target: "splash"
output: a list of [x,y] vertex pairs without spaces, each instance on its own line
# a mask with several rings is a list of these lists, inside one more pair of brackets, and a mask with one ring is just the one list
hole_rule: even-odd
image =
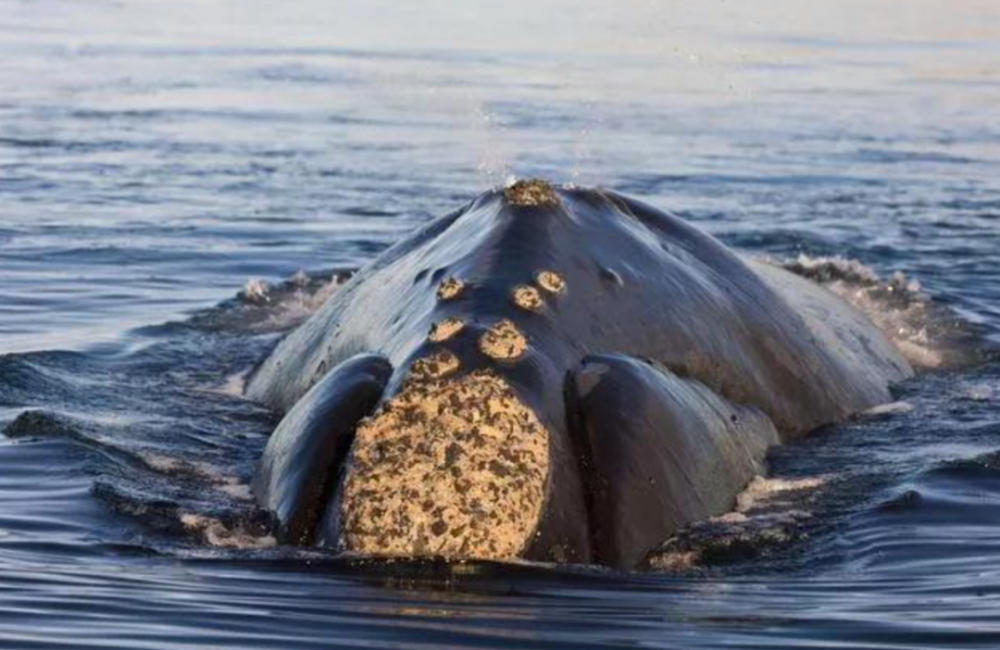
[[969,367],[983,361],[987,353],[985,340],[976,325],[962,318],[946,306],[934,300],[924,292],[920,283],[898,271],[886,280],[871,268],[858,261],[839,257],[816,257],[800,254],[796,259],[782,262],[766,261],[817,283],[836,294],[867,315],[915,368],[921,370],[951,369]]
[[[301,271],[282,282],[273,284],[259,279],[250,279],[242,290],[232,299],[192,317],[189,324],[200,329],[232,333],[261,334],[285,332],[299,325],[315,312],[353,275],[353,271],[338,271],[309,274]],[[238,382],[240,378],[232,378]]]
[[242,294],[247,302],[260,304],[270,302],[269,294],[270,290],[269,286],[265,281],[258,279],[250,279],[247,284]]

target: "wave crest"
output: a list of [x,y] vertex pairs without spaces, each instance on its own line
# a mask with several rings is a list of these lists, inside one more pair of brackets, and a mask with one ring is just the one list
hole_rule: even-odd
[[867,315],[915,368],[921,370],[939,370],[971,367],[988,359],[991,353],[981,327],[963,318],[950,308],[925,293],[920,282],[898,271],[885,280],[875,270],[859,261],[840,257],[815,257],[801,253],[796,259],[771,263],[813,281],[836,294]]

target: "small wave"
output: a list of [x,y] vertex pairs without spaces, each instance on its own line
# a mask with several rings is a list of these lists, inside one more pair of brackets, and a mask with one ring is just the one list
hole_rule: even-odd
[[14,420],[3,429],[3,434],[10,439],[42,439],[61,438],[95,446],[105,447],[110,451],[118,450],[115,444],[99,431],[103,425],[94,420],[88,420],[59,412],[39,409],[30,409],[20,413]]
[[956,478],[965,480],[979,478],[1000,482],[1000,451],[994,451],[967,458],[956,459],[942,463],[937,467],[929,471],[927,475],[934,478]]
[[304,321],[323,305],[329,297],[353,275],[353,271],[338,271],[309,274],[301,271],[282,282],[273,284],[260,279],[250,279],[236,297],[213,308],[197,314],[190,319],[189,324],[203,330],[254,334],[279,333],[292,329]]
[[801,254],[795,259],[777,264],[783,268],[817,283],[844,299],[861,311],[890,339],[909,362],[917,369],[930,370],[965,368],[981,363],[988,355],[987,345],[979,327],[957,315],[954,311],[927,295],[918,281],[896,272],[887,280],[861,262],[840,257],[815,257]]
[[257,549],[275,545],[269,519],[260,515],[254,503],[249,485],[239,477],[207,462],[188,460],[163,451],[138,448],[114,440],[107,433],[108,423],[87,420],[58,412],[42,410],[29,410],[21,413],[2,432],[10,439],[62,438],[74,441],[96,450],[104,460],[100,474],[92,489],[94,495],[109,505],[113,511],[136,519],[148,527],[172,536],[188,537],[192,543],[229,548]]
[[143,544],[151,545],[161,552],[184,552],[190,547],[210,547],[252,550],[276,546],[271,517],[257,508],[251,498],[249,487],[237,479],[213,477],[208,481],[198,480],[206,477],[185,476],[178,482],[176,472],[189,470],[191,466],[168,459],[158,458],[152,464],[172,475],[165,482],[143,475],[105,475],[94,482],[91,492],[114,512],[129,517],[147,530],[164,535],[163,539],[144,540]]
[[77,437],[82,435],[80,426],[70,418],[51,412],[40,410],[29,410],[21,413],[3,430],[4,435],[12,439],[39,437],[49,437],[56,436]]
[[668,540],[648,557],[646,568],[655,572],[673,572],[749,560],[769,555],[808,536],[808,527],[816,518],[807,508],[810,501],[827,482],[826,477],[811,477],[796,479],[768,478],[760,476],[754,478],[737,497],[735,509],[729,512],[689,526]]
[[973,158],[953,155],[942,151],[909,151],[868,148],[862,148],[852,156],[865,162],[888,164],[923,163],[952,164],[972,164],[980,161]]
[[96,393],[103,389],[105,383],[86,372],[87,357],[78,353],[62,351],[47,351],[45,352],[0,354],[0,399],[7,407],[30,406],[38,403],[40,399],[47,399],[61,403],[72,400],[73,396],[84,391]]
[[243,397],[247,381],[250,374],[250,369],[244,369],[225,378],[225,381],[218,387],[214,389],[223,394],[239,397]]
[[1000,525],[1000,452],[994,451],[974,456],[941,462],[911,475],[907,481],[893,487],[889,494],[852,517],[844,527],[840,544],[855,568],[869,572],[932,575],[975,574],[980,571],[992,571],[996,567]]

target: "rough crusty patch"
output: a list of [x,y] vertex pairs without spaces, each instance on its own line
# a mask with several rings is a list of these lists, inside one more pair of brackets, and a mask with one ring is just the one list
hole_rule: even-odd
[[442,281],[437,290],[437,296],[440,301],[448,301],[453,300],[459,297],[465,288],[464,282],[453,277],[448,277]]
[[340,504],[341,540],[344,549],[371,556],[437,556],[455,559],[512,559],[521,554],[533,536],[541,514],[549,468],[548,433],[531,410],[518,399],[504,379],[489,371],[479,371],[457,378],[441,380],[409,379],[396,396],[358,427],[347,467]]
[[504,190],[504,196],[509,204],[521,206],[559,205],[559,199],[552,185],[546,181],[539,179],[519,180]]
[[411,376],[422,379],[438,379],[446,376],[457,370],[460,366],[460,362],[457,356],[449,350],[440,350],[427,357],[418,360],[414,362],[411,368]]
[[464,323],[460,318],[449,317],[437,322],[433,324],[429,333],[428,338],[431,342],[442,342],[447,340],[458,334],[464,327]]
[[482,334],[479,340],[479,348],[486,355],[499,360],[514,360],[522,356],[527,348],[527,340],[512,321],[505,319],[494,324]]
[[679,572],[689,570],[697,566],[700,559],[699,553],[694,551],[684,551],[682,552],[673,552],[658,554],[649,559],[649,569],[654,571],[665,572]]
[[535,312],[541,310],[544,304],[541,294],[536,288],[526,285],[519,285],[512,290],[511,297],[514,304],[518,307],[525,310]]
[[565,281],[562,276],[555,272],[550,270],[542,270],[536,274],[536,284],[542,289],[553,294],[557,294],[563,291],[566,285]]

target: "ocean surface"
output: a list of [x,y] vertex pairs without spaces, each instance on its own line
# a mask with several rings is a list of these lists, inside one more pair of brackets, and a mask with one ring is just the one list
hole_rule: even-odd
[[[1000,338],[1000,6],[988,0],[654,1],[362,2],[0,0],[0,648],[687,648],[1000,648],[1000,367],[990,350]],[[630,575],[589,567],[350,563],[317,551],[277,546],[246,485],[276,417],[240,397],[241,377],[354,270],[408,231],[490,187],[534,175],[565,183],[607,186],[678,213],[747,255],[770,258],[823,282],[866,309],[925,372],[897,388],[894,404],[773,452],[768,480],[757,482],[734,517],[689,530],[672,542],[659,569]]]

